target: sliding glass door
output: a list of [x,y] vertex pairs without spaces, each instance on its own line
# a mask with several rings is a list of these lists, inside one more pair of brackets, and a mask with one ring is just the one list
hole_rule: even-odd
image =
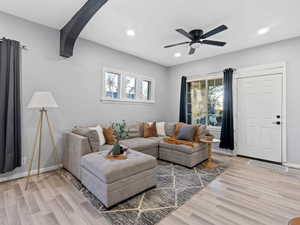
[[223,78],[215,78],[213,79],[207,79],[199,80],[188,82],[188,88],[187,92],[188,96],[187,107],[187,117],[189,123],[194,124],[202,124],[211,127],[221,127],[223,108],[223,91],[224,93],[223,84]]

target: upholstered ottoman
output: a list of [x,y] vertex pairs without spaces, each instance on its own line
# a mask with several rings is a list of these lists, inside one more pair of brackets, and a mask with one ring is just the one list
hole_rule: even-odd
[[108,151],[103,151],[86,155],[82,157],[80,165],[81,169],[81,180],[84,186],[90,190],[106,207],[110,207],[149,188],[156,186],[156,177],[155,170],[157,163],[155,158],[151,156],[129,149],[126,160],[111,160],[104,158]]
[[200,163],[208,159],[208,149],[207,144],[203,143],[194,143],[193,147],[185,145],[179,145],[168,143],[162,140],[159,144],[159,159],[165,160],[168,161],[182,165],[191,168]]

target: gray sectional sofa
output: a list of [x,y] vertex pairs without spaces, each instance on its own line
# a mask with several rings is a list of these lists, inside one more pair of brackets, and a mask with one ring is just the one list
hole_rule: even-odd
[[[162,160],[168,161],[188,167],[192,167],[207,159],[208,157],[208,153],[207,144],[201,143],[195,143],[193,147],[183,145],[179,145],[167,143],[162,140],[166,137],[157,137],[143,138],[143,131],[139,123],[128,126],[129,135],[128,139],[122,140],[119,142],[125,146],[136,151],[149,155]],[[81,181],[81,171],[80,164],[83,156],[93,153],[89,138],[70,132],[65,135],[65,148],[63,160],[63,166]],[[166,136],[172,136],[175,130],[175,123],[165,123]],[[204,136],[208,132],[205,126],[201,126],[200,136]],[[110,145],[100,146],[100,151],[110,150],[113,147]]]

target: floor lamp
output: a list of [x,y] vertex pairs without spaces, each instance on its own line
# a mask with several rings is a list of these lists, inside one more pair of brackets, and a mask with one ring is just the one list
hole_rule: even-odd
[[37,159],[37,164],[38,162],[37,169],[37,175],[41,174],[40,173],[41,160],[42,148],[42,137],[44,120],[46,120],[48,127],[51,140],[51,141],[53,145],[54,153],[57,164],[58,166],[59,162],[58,154],[57,150],[53,133],[52,127],[48,117],[48,108],[58,108],[58,106],[51,92],[35,92],[30,101],[28,108],[33,109],[38,109],[39,111],[39,117],[37,125],[35,137],[33,147],[32,155],[29,162],[28,172],[26,185],[25,190],[27,190],[32,170],[33,162],[36,156],[36,152],[38,154]]

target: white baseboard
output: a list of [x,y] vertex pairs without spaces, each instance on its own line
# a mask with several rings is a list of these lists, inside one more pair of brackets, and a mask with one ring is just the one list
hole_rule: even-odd
[[[3,182],[12,180],[25,177],[29,174],[28,173],[26,170],[25,172],[21,172],[12,174],[4,177],[0,177],[0,183]],[[42,168],[40,169],[40,173],[43,173],[55,170],[61,168],[62,168],[62,164],[58,164],[60,165],[49,166],[51,167]],[[31,175],[36,175],[37,173],[37,169],[31,171]]]
[[300,164],[289,163],[285,163],[284,165],[291,168],[300,169]]

